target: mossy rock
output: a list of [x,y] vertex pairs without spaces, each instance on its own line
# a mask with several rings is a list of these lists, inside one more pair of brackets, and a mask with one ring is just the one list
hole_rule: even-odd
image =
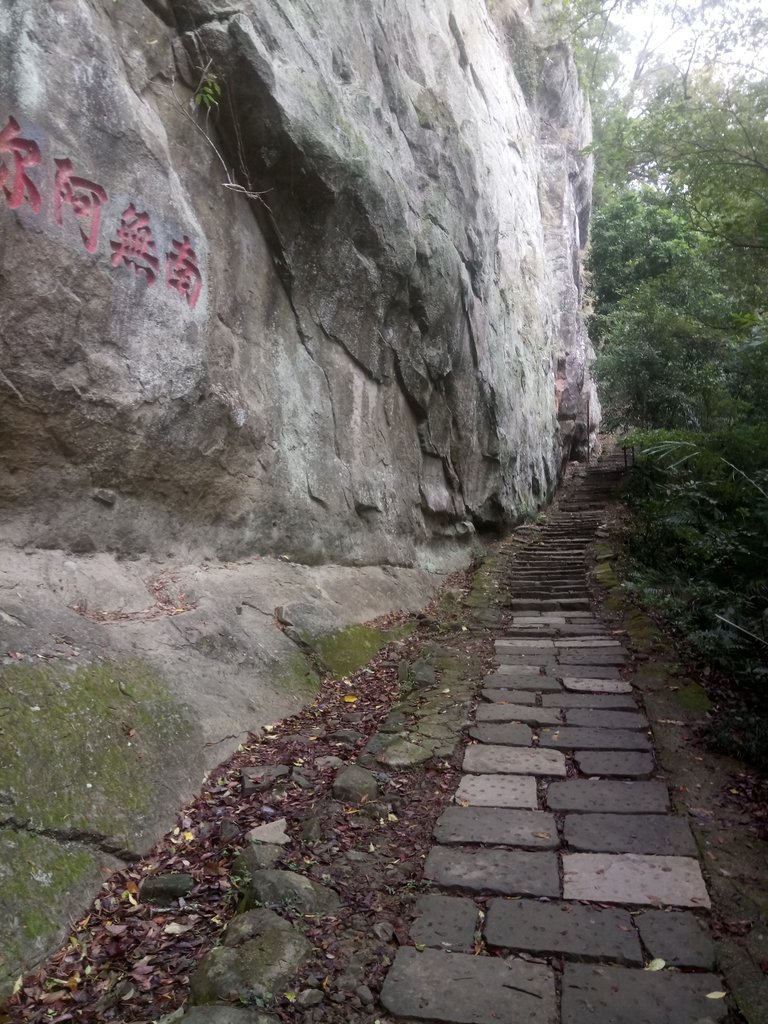
[[224,942],[232,941],[238,944],[217,946],[205,956],[190,979],[190,1001],[192,1005],[238,1001],[248,1004],[265,1004],[282,993],[311,953],[311,946],[308,940],[286,920],[268,909],[254,909],[236,918],[237,926],[232,932],[226,929]]
[[364,625],[351,625],[340,630],[315,637],[303,637],[304,641],[311,647],[324,667],[337,678],[351,674],[364,666],[391,641],[404,638],[413,632],[414,627],[408,624],[391,630],[382,630]]
[[34,964],[60,939],[70,919],[84,909],[103,879],[99,867],[114,868],[125,858],[145,850],[169,826],[180,803],[187,798],[203,770],[203,744],[200,729],[189,712],[143,662],[97,662],[83,666],[60,663],[49,666],[12,665],[0,669],[3,690],[2,753],[0,760],[0,826],[9,856],[2,856],[2,906],[4,927],[0,944],[1,975],[6,982]]
[[0,1003],[10,995],[17,977],[38,963],[64,936],[69,922],[81,913],[86,901],[85,894],[96,890],[103,881],[102,869],[122,866],[118,861],[77,843],[62,843],[47,837],[0,827],[0,916],[4,922],[0,943]]
[[[337,894],[332,890],[296,872],[266,869],[253,872],[245,885],[241,909],[245,911],[260,905],[273,905],[285,910],[293,910],[302,914],[323,916],[335,912],[339,905]],[[237,933],[239,919],[235,918],[228,928],[226,944],[232,944],[229,938],[230,933]]]
[[317,672],[313,669],[305,655],[298,650],[289,658],[281,658],[279,665],[275,668],[275,682],[279,690],[294,694],[303,700],[310,701],[317,694],[320,684],[320,678]]

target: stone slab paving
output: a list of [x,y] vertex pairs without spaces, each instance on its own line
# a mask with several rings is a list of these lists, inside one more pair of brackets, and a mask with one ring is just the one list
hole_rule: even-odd
[[632,915],[643,942],[651,957],[663,959],[670,966],[714,970],[716,960],[714,944],[701,920],[692,913],[684,911],[668,911],[656,909],[647,909]]
[[479,914],[478,908],[471,899],[430,894],[420,897],[416,904],[415,911],[416,916],[410,930],[410,936],[414,942],[428,946],[459,951],[472,951],[475,943],[475,931],[477,927]]
[[545,709],[539,709],[534,706],[520,705],[498,701],[479,705],[476,710],[475,719],[477,723],[525,721],[525,716],[536,716],[537,712],[542,712],[545,717],[552,712]]
[[710,903],[698,861],[692,858],[668,856],[651,856],[635,854],[591,854],[576,853],[563,855],[563,897],[567,899],[635,905],[666,905],[676,907],[708,908]]
[[581,964],[567,964],[563,973],[561,1024],[705,1024],[723,1019],[728,1012],[723,1000],[709,1000],[707,994],[721,989],[720,979],[710,974],[682,974],[665,971],[648,972],[622,967],[596,966]]
[[561,649],[557,651],[560,664],[567,663],[577,665],[587,664],[596,665],[622,665],[628,661],[629,657],[627,653],[622,647],[617,648],[595,648],[573,649]]
[[570,674],[564,674],[560,677],[565,690],[580,693],[590,692],[597,694],[632,694],[632,687],[629,682],[618,677],[618,672],[611,676],[574,676]]
[[542,852],[512,851],[489,848],[477,850],[461,850],[454,847],[434,846],[425,860],[424,877],[448,889],[457,889],[506,895],[520,895],[557,897],[561,895],[558,859],[556,853]]
[[529,776],[503,775],[493,775],[467,775],[462,778],[454,798],[456,803],[481,807],[538,809],[536,778]]
[[605,778],[635,778],[639,779],[650,778],[654,770],[654,762],[651,753],[636,752],[576,751],[574,755],[574,760],[579,769],[584,775],[593,776],[601,776]]
[[575,851],[653,854],[697,857],[697,847],[690,829],[684,820],[674,815],[628,814],[595,813],[567,815],[564,826],[564,838],[569,847]]
[[[400,1019],[468,1024],[713,1024],[726,1014],[727,1002],[705,998],[723,987],[717,975],[643,970],[644,963],[656,957],[681,970],[714,971],[714,947],[701,917],[710,904],[689,825],[670,811],[667,785],[652,778],[655,766],[648,724],[626,675],[631,669],[628,654],[618,638],[591,611],[585,594],[585,544],[603,516],[596,508],[587,518],[575,509],[510,576],[513,627],[495,642],[496,670],[484,680],[482,698],[470,727],[461,778],[453,800],[434,825],[435,844],[425,860],[424,877],[443,892],[419,899],[410,935],[420,949],[400,947],[381,994],[385,1007]],[[530,959],[554,958],[565,967],[560,990],[551,966]],[[480,927],[487,948],[477,946]]]
[[518,705],[525,704],[534,705],[536,700],[536,691],[517,691],[501,688],[485,688],[481,692],[482,699],[489,702],[503,702],[514,703]]
[[552,725],[561,723],[560,710],[556,708],[538,707],[533,705],[518,703],[518,694],[513,695],[514,702],[508,703],[502,701],[489,705],[495,710],[498,706],[499,710],[495,716],[488,716],[482,705],[477,710],[477,721],[481,722],[496,721],[514,721],[537,725]]
[[504,653],[508,651],[515,652],[520,651],[545,649],[553,651],[555,646],[554,639],[538,638],[520,638],[518,639],[511,639],[497,640],[494,645],[497,652]]
[[443,844],[491,844],[497,846],[510,846],[523,849],[555,849],[560,845],[554,815],[543,811],[474,807],[449,806],[437,820],[433,833],[436,840]]
[[532,744],[532,731],[528,726],[515,723],[502,722],[504,723],[481,723],[470,728],[469,733],[470,738],[486,744],[495,744],[529,748]]
[[560,694],[544,694],[542,698],[543,707],[582,708],[589,708],[601,710],[620,709],[632,709],[637,710],[637,704],[634,697],[631,693],[578,693],[564,692]]
[[486,676],[483,682],[483,687],[490,689],[499,688],[538,693],[560,693],[563,689],[561,683],[554,677],[541,675],[538,670],[524,675],[508,674],[500,672]]
[[381,994],[381,1001],[388,1011],[398,1017],[422,1020],[436,1020],[466,1024],[551,1024],[557,1017],[554,971],[549,967],[524,961],[470,956],[461,953],[447,954],[430,948],[420,952],[409,946],[398,950],[394,964],[386,978]]
[[664,814],[668,809],[669,797],[666,785],[657,781],[631,781],[579,779],[572,779],[565,782],[556,782],[549,785],[547,792],[547,805],[551,811],[631,814]]
[[650,727],[647,718],[638,712],[615,710],[592,709],[569,709],[565,715],[566,725],[605,729],[623,729],[646,730]]
[[573,681],[585,682],[589,685],[571,686],[565,688],[581,692],[633,693],[630,683],[622,679],[619,667],[610,665],[579,665],[567,663],[562,658],[556,672],[558,678],[562,680],[564,684],[566,679]]
[[541,955],[571,955],[594,960],[606,959],[618,963],[641,966],[644,962],[639,938],[629,913],[619,909],[601,909],[570,903],[544,903],[528,900],[508,900],[499,898],[490,901],[483,930],[485,938],[489,945]]
[[517,774],[541,776],[566,776],[565,756],[559,751],[528,748],[512,748],[500,745],[477,745],[466,748],[463,766],[464,771],[479,774]]
[[635,750],[646,751],[652,749],[651,741],[645,733],[629,730],[588,728],[561,726],[559,727],[549,727],[542,729],[539,738],[539,746],[573,750],[578,749],[613,750]]

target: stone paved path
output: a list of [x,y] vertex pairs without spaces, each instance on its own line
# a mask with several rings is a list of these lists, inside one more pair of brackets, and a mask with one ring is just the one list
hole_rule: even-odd
[[[382,1001],[392,1015],[407,1019],[482,1024],[711,1024],[727,1017],[726,1001],[708,996],[722,992],[707,927],[708,896],[690,828],[671,811],[667,783],[657,778],[648,723],[632,691],[627,652],[591,609],[585,554],[601,521],[603,505],[616,483],[617,463],[609,458],[590,471],[516,557],[509,580],[512,626],[496,642],[497,669],[486,678],[463,760],[464,773],[451,806],[438,819],[424,873],[437,893],[421,898],[410,934],[415,946],[401,947],[383,986]],[[666,961],[662,970],[645,969],[654,959]]]

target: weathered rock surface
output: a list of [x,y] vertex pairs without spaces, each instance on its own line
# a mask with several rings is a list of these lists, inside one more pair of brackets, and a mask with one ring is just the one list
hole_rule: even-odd
[[[35,843],[42,861],[89,850],[57,888],[70,900],[93,891],[99,867],[151,844],[202,777],[254,729],[297,710],[312,694],[318,665],[349,664],[344,644],[312,641],[394,610],[422,608],[439,582],[427,570],[464,563],[476,531],[514,519],[546,500],[565,461],[585,447],[588,402],[594,428],[598,410],[588,373],[590,352],[578,312],[590,193],[589,113],[566,49],[541,46],[527,4],[468,0],[459,12],[446,0],[426,5],[330,0],[315,11],[286,0],[147,0],[143,3],[79,0],[63,5],[14,0],[0,12],[0,437],[0,649],[16,667],[47,662],[58,691],[93,664],[117,665],[127,693],[120,734],[102,749],[139,772],[116,800],[103,772],[77,800],[93,827],[26,839],[33,818],[16,799],[4,825],[7,844]],[[30,919],[12,940],[0,983],[16,977],[19,958],[34,961],[75,908],[50,902],[44,931]],[[145,724],[130,676],[134,665],[155,682],[154,722]],[[131,759],[179,721],[179,733],[138,769]],[[204,70],[221,89],[218,107],[195,106]],[[73,755],[71,772],[86,780],[92,758],[88,750]],[[37,736],[33,698],[18,735]],[[65,729],[51,730],[50,745],[62,749]],[[75,723],[71,735],[94,732]]]
[[[205,552],[231,558],[255,551],[315,562],[446,561],[478,528],[516,515],[545,499],[564,459],[585,442],[588,346],[579,317],[579,249],[585,240],[590,198],[589,113],[566,49],[541,47],[526,4],[493,5],[471,0],[456,12],[450,2],[355,5],[333,0],[314,12],[284,0],[171,0],[163,5],[72,2],[66,9],[17,0],[0,20],[0,120],[32,155],[0,199],[2,306],[4,467],[0,487],[7,535],[16,542],[88,550]],[[206,67],[222,90],[220,104],[204,115],[212,144],[196,128],[191,93]],[[225,187],[221,156],[240,185],[262,194],[257,200]]]
[[190,979],[190,1002],[196,1005],[232,1001],[248,1003],[267,1000],[289,983],[309,954],[311,947],[307,939],[287,921],[270,910],[255,909],[235,918],[225,932],[224,945],[212,949],[203,959]]

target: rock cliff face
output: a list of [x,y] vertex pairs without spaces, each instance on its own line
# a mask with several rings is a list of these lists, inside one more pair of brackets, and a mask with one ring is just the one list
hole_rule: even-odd
[[6,0],[0,12],[0,428],[0,509],[3,533],[14,543],[131,555],[139,552],[232,558],[256,551],[312,562],[445,564],[475,530],[513,519],[546,500],[564,463],[586,447],[588,402],[594,429],[597,411],[588,376],[589,346],[579,318],[579,255],[586,236],[590,198],[589,113],[565,48],[541,48],[525,0],[366,0],[49,0]]

